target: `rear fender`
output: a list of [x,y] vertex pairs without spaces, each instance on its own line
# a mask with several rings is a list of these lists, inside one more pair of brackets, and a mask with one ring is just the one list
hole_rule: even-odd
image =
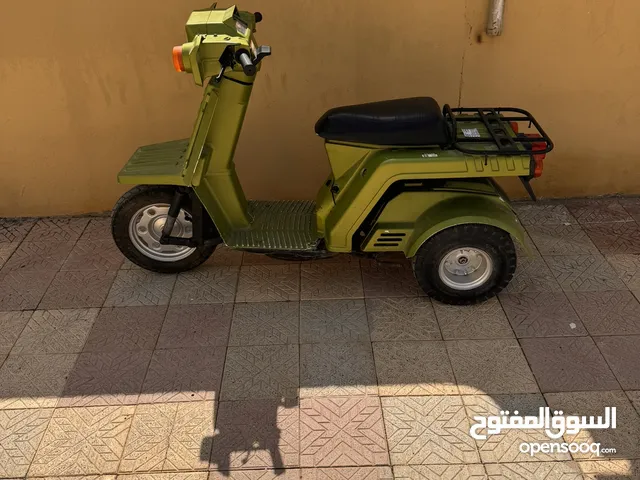
[[525,231],[517,216],[509,204],[499,196],[480,195],[464,196],[449,198],[437,203],[428,209],[417,219],[413,232],[406,245],[405,251],[406,257],[413,257],[424,243],[439,232],[454,226],[468,224],[476,224],[489,225],[505,231],[521,244],[526,251],[530,253],[525,243]]

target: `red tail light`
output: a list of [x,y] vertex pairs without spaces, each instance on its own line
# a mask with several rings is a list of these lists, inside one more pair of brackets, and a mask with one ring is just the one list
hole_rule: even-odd
[[[534,167],[534,178],[538,178],[542,176],[544,168],[544,159],[546,158],[546,154],[532,154],[535,166]],[[531,148],[533,152],[538,151],[544,151],[547,146],[545,142],[531,142]],[[530,138],[543,138],[538,134],[524,134]]]

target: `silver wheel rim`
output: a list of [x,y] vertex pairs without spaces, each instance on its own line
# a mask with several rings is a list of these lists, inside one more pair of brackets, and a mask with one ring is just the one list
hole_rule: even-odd
[[[196,249],[184,246],[161,245],[160,240],[169,209],[169,204],[153,204],[141,208],[131,219],[129,225],[129,235],[134,247],[147,257],[162,262],[176,262],[188,258]],[[181,210],[172,232],[172,236],[187,238],[192,238],[192,223],[187,220],[185,211]]]
[[456,290],[466,291],[475,289],[485,284],[489,279],[493,271],[493,262],[490,256],[484,251],[480,249],[469,247],[463,247],[451,251],[443,257],[439,267],[439,275],[442,282],[449,287]]

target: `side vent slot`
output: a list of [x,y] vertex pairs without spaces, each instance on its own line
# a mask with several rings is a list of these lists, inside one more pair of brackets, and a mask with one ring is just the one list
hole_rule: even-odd
[[398,246],[404,241],[404,237],[406,237],[406,233],[385,233],[380,234],[374,243],[374,247],[385,247],[389,248]]

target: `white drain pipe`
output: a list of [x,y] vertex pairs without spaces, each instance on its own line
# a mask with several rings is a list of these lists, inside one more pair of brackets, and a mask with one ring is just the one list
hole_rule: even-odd
[[503,31],[505,0],[490,0],[489,17],[486,31],[487,35],[492,36],[500,36]]

